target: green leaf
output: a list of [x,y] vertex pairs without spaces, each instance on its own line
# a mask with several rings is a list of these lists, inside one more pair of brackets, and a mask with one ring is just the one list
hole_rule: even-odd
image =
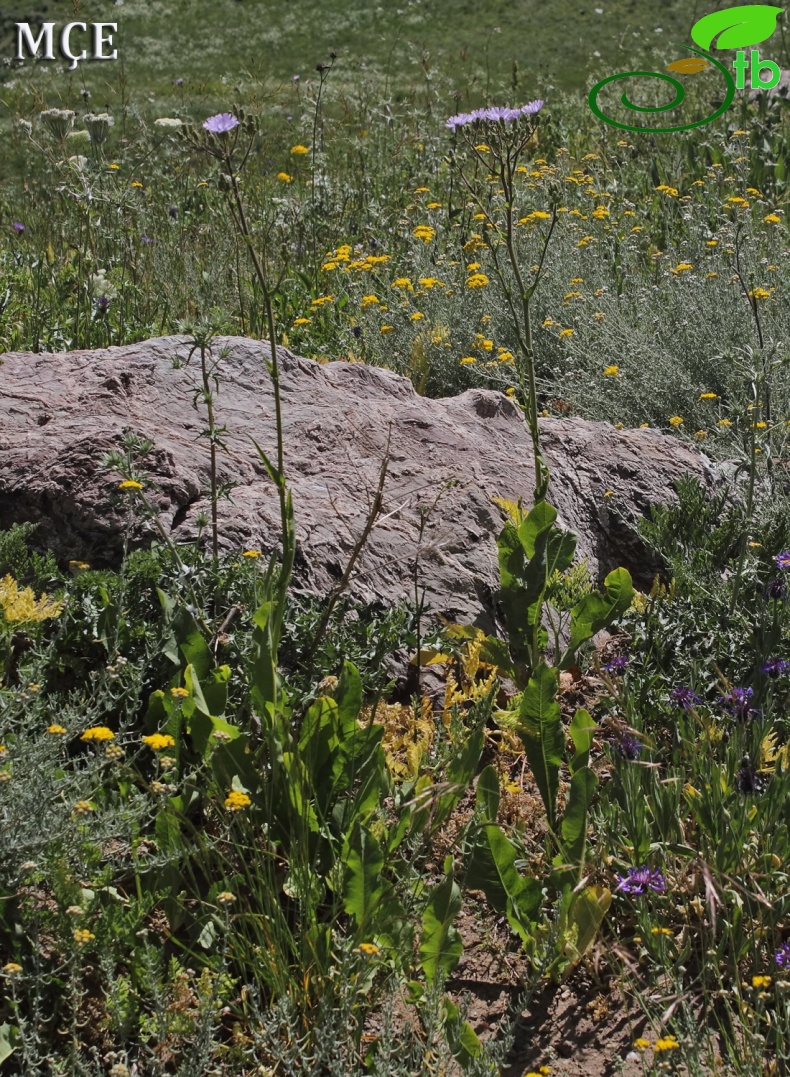
[[353,734],[359,730],[357,721],[362,705],[362,687],[360,675],[355,665],[349,661],[345,661],[335,694],[341,738]]
[[18,1026],[5,1022],[0,1027],[0,1064],[4,1062],[14,1051],[17,1045],[19,1031]]
[[484,822],[496,822],[500,796],[499,783],[496,768],[490,763],[481,773],[477,781],[476,800],[478,809],[482,811]]
[[201,679],[201,686],[204,698],[210,714],[217,716],[224,715],[227,703],[228,685],[231,673],[230,665],[222,665],[208,671]]
[[581,707],[575,713],[569,725],[569,732],[576,751],[568,766],[572,775],[581,768],[588,766],[589,754],[597,726],[588,711]]
[[442,1015],[447,1042],[454,1057],[463,1069],[467,1069],[475,1059],[479,1057],[482,1051],[482,1046],[481,1042],[469,1023],[461,1019],[459,1008],[448,995],[442,999]]
[[568,862],[578,866],[576,874],[580,872],[586,844],[587,820],[589,808],[597,785],[597,776],[587,767],[582,767],[572,775],[566,806],[561,823],[561,834],[564,848],[563,853]]
[[558,685],[556,671],[541,661],[520,699],[518,712],[519,722],[516,729],[524,744],[527,758],[543,801],[550,827],[554,831],[556,820],[556,802],[559,785],[559,770],[561,765],[565,739],[559,704],[556,698]]
[[484,747],[484,735],[481,728],[473,733],[451,760],[447,768],[445,779],[450,788],[438,797],[430,826],[430,834],[436,833],[449,816],[465,793],[474,775]]
[[692,40],[703,49],[709,50],[715,37],[719,36],[716,45],[717,50],[746,48],[759,44],[772,36],[776,28],[777,19],[783,8],[760,4],[749,4],[734,7],[706,15],[694,24],[691,31]]
[[571,631],[569,643],[560,663],[560,669],[566,669],[573,663],[577,649],[581,644],[594,636],[597,632],[611,624],[630,607],[634,593],[630,574],[625,568],[616,568],[604,580],[604,594],[593,592],[585,596],[571,611]]
[[432,889],[429,900],[422,917],[422,933],[419,951],[420,964],[428,980],[435,981],[440,972],[449,973],[455,968],[463,951],[463,945],[460,934],[451,924],[461,907],[461,890],[452,878],[448,877],[441,883]]
[[506,915],[511,927],[524,943],[529,942],[531,937],[530,926],[538,914],[542,897],[541,885],[535,879],[521,877],[515,866],[517,852],[515,847],[495,823],[486,823],[477,831],[471,850],[466,850],[464,886],[470,889],[482,890],[492,907],[498,912]]
[[374,914],[376,904],[384,890],[381,879],[381,873],[384,863],[384,857],[379,845],[372,833],[356,818],[350,834],[345,838],[342,854],[342,861],[346,867],[343,889],[343,903],[346,913],[355,917],[359,928]]
[[518,528],[517,533],[522,546],[528,558],[534,558],[536,550],[536,544],[540,536],[550,529],[556,520],[557,510],[547,502],[543,501],[534,506]]
[[587,887],[581,892],[574,894],[568,912],[568,938],[565,944],[565,955],[575,964],[589,949],[595,938],[611,903],[612,893],[604,887],[595,885]]

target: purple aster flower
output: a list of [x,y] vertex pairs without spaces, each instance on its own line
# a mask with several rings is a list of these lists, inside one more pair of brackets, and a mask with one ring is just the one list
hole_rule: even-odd
[[784,581],[780,576],[769,581],[764,590],[764,597],[775,600],[784,600],[787,596],[787,589]]
[[777,554],[775,559],[777,566],[782,569],[790,569],[790,549]]
[[625,876],[618,876],[619,882],[617,889],[629,894],[644,894],[650,889],[656,892],[663,892],[666,887],[666,881],[659,869],[652,869],[645,865],[641,867],[629,868]]
[[203,128],[213,134],[219,135],[228,133],[237,127],[240,121],[230,112],[217,114],[208,118],[203,124]]
[[182,86],[184,82],[184,78],[178,78],[175,80],[175,84],[178,88]]
[[740,719],[758,715],[759,711],[749,705],[754,693],[752,688],[733,687],[723,696],[719,697],[719,702],[723,709],[727,710],[733,718]]
[[776,963],[780,968],[785,969],[790,968],[790,943],[785,942],[776,950],[774,959]]
[[95,305],[100,314],[106,313],[110,305],[110,299],[106,296],[100,296],[95,299]]
[[602,666],[602,670],[612,673],[623,673],[628,664],[628,657],[620,655],[613,658]]
[[446,126],[452,130],[480,121],[485,122],[499,122],[508,123],[537,115],[543,105],[543,101],[537,100],[518,108],[494,106],[474,110],[470,113],[460,113],[448,119]]
[[629,761],[635,761],[639,759],[642,749],[642,744],[637,738],[630,734],[623,733],[615,743],[615,747],[619,754],[625,759]]
[[154,239],[145,235],[141,235],[140,240],[143,244],[149,245],[154,243]]
[[465,126],[473,122],[477,118],[470,113],[461,113],[449,118],[446,124],[446,127],[454,130],[460,127]]
[[12,226],[17,233],[21,233],[25,231],[25,225],[20,222],[14,222]]
[[687,686],[678,686],[672,691],[671,696],[672,701],[687,711],[691,710],[694,706],[702,704],[702,699]]
[[785,674],[790,670],[790,661],[774,658],[770,658],[761,667],[761,672],[768,675],[769,677],[776,678]]
[[543,108],[544,101],[540,99],[528,103],[523,106],[520,111],[525,115],[529,115],[530,116],[535,115]]

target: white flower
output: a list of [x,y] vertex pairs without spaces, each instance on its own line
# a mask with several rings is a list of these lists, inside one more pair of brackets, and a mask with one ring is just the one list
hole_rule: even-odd
[[183,126],[182,122],[179,118],[164,117],[154,120],[154,125],[164,128],[177,129]]

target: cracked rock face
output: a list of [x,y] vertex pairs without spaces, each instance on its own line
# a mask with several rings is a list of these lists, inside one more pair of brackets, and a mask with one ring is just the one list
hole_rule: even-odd
[[[381,513],[353,575],[349,591],[359,600],[392,603],[414,594],[414,572],[430,610],[490,630],[498,581],[496,538],[505,518],[492,496],[531,503],[534,480],[530,440],[517,407],[500,392],[473,389],[455,397],[432,401],[417,395],[409,381],[383,369],[339,362],[322,365],[278,348],[285,446],[285,468],[293,499],[298,547],[294,580],[304,588],[326,593],[339,580],[369,512],[388,445],[390,454]],[[100,467],[100,458],[131,429],[156,444],[147,461],[147,496],[159,510],[161,522],[177,542],[196,538],[198,513],[210,514],[206,407],[195,394],[200,384],[199,354],[189,359],[188,338],[172,336],[121,347],[61,354],[6,353],[0,362],[0,527],[24,520],[40,521],[36,543],[50,545],[62,559],[84,560],[97,567],[119,564],[128,500],[117,492],[120,475]],[[688,473],[710,486],[715,482],[706,458],[681,442],[654,430],[623,430],[578,419],[543,419],[543,451],[552,473],[549,501],[558,508],[559,522],[579,533],[578,551],[598,579],[622,563],[641,586],[648,586],[658,568],[638,538],[632,522],[651,504],[674,501],[673,481]],[[252,439],[273,459],[276,454],[274,396],[265,363],[270,346],[247,338],[219,338],[212,347],[221,380],[214,398],[216,423],[227,428],[219,455],[219,483],[235,483],[230,500],[220,501],[220,537],[223,550],[256,548],[267,554],[279,544],[279,502]],[[156,536],[151,524],[135,516],[131,523],[135,543],[144,544]]]

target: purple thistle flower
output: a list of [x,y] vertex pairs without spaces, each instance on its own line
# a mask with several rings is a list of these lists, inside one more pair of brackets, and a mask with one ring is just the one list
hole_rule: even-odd
[[687,686],[678,686],[672,691],[671,696],[672,701],[687,711],[691,710],[695,705],[699,705],[703,702],[701,698]]
[[770,658],[761,667],[761,672],[768,675],[769,677],[776,678],[785,674],[790,670],[790,661],[774,658]]
[[14,222],[12,226],[17,233],[21,233],[25,231],[25,225],[20,222]]
[[110,305],[110,299],[106,296],[99,296],[94,300],[97,310],[102,314],[106,313]]
[[776,963],[780,968],[785,969],[790,968],[790,943],[785,942],[776,950],[774,959]]
[[790,569],[790,550],[786,550],[776,555],[775,559],[777,566],[781,569]]
[[629,761],[635,761],[639,759],[642,749],[642,744],[637,738],[630,734],[623,733],[615,743],[615,747],[619,754],[625,759]]
[[230,112],[217,114],[208,118],[203,124],[203,128],[213,134],[218,135],[228,133],[237,127],[240,121]]
[[628,664],[628,657],[620,655],[613,658],[602,666],[602,670],[612,673],[623,673]]
[[666,887],[666,881],[659,869],[651,869],[646,865],[639,867],[629,868],[625,876],[618,876],[619,882],[617,889],[629,894],[645,894],[650,888],[655,892],[663,892]]
[[749,706],[754,693],[752,688],[733,687],[723,696],[719,697],[719,702],[723,709],[727,710],[731,716],[737,719],[742,719],[760,714],[758,710]]
[[768,582],[764,590],[764,597],[775,600],[784,600],[787,596],[787,589],[784,580],[780,577],[776,577]]

